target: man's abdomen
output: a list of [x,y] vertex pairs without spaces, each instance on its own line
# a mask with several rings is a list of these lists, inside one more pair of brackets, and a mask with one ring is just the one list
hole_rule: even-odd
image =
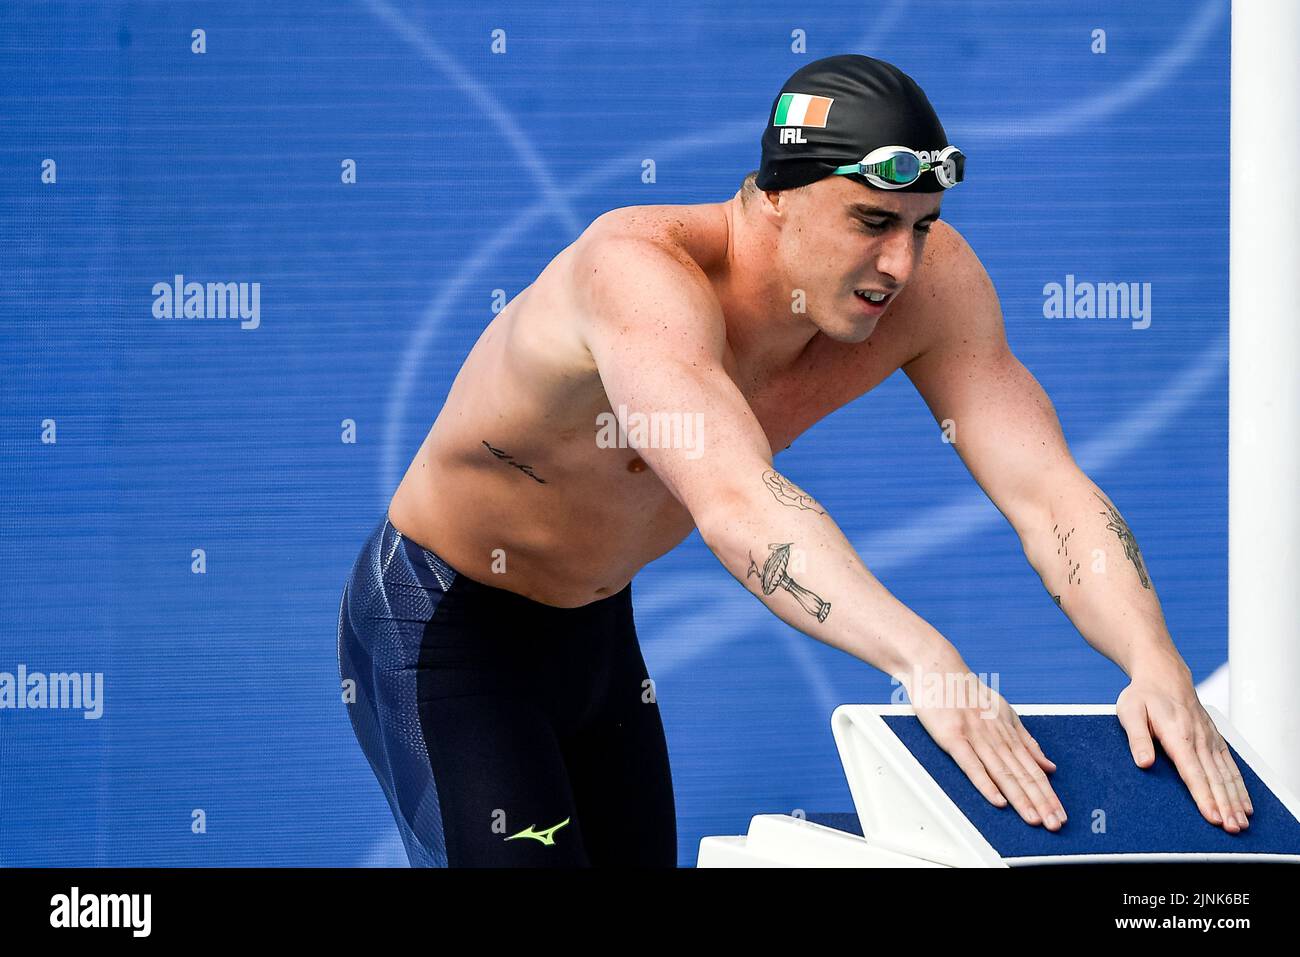
[[481,461],[448,461],[427,441],[391,501],[388,514],[395,527],[417,543],[436,552],[471,579],[558,607],[577,607],[621,590],[639,569],[683,540],[693,528],[692,519],[651,472],[629,473],[629,481],[611,472],[627,469],[623,459],[635,458],[633,450],[604,449],[595,455],[572,438],[547,455],[532,455],[525,444],[511,443],[517,453],[502,445],[482,450]]

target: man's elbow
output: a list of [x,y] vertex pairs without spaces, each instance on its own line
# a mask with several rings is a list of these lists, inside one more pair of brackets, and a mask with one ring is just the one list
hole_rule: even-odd
[[1049,495],[1026,494],[1017,498],[1002,509],[1008,521],[1023,543],[1040,537],[1045,530],[1050,530],[1052,523],[1052,503]]
[[744,526],[753,507],[752,498],[733,486],[709,489],[692,511],[692,517],[703,541],[711,550],[716,551],[734,538],[739,530]]
[[1036,476],[1031,486],[1022,491],[1004,511],[1019,537],[1027,555],[1032,560],[1036,551],[1046,543],[1056,548],[1053,531],[1061,505],[1073,499],[1092,487],[1092,483],[1080,469],[1072,463],[1059,469],[1045,470]]

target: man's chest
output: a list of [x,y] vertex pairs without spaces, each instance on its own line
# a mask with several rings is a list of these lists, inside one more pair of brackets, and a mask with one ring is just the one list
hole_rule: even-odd
[[746,376],[743,370],[737,370],[735,378],[766,435],[773,453],[781,451],[818,421],[876,387],[912,357],[915,350],[898,323],[882,323],[870,338],[860,343],[846,344],[819,337],[793,368],[775,376]]

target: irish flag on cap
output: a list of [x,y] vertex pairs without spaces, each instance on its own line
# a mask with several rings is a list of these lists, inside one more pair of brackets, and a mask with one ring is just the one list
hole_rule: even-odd
[[782,93],[778,101],[773,120],[773,126],[788,126],[825,127],[829,110],[834,99],[830,97],[798,93]]

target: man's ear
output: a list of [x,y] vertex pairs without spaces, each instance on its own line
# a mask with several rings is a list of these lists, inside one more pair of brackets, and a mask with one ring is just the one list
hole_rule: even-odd
[[792,189],[782,191],[765,191],[765,199],[770,205],[772,211],[779,214],[787,213],[790,206]]

